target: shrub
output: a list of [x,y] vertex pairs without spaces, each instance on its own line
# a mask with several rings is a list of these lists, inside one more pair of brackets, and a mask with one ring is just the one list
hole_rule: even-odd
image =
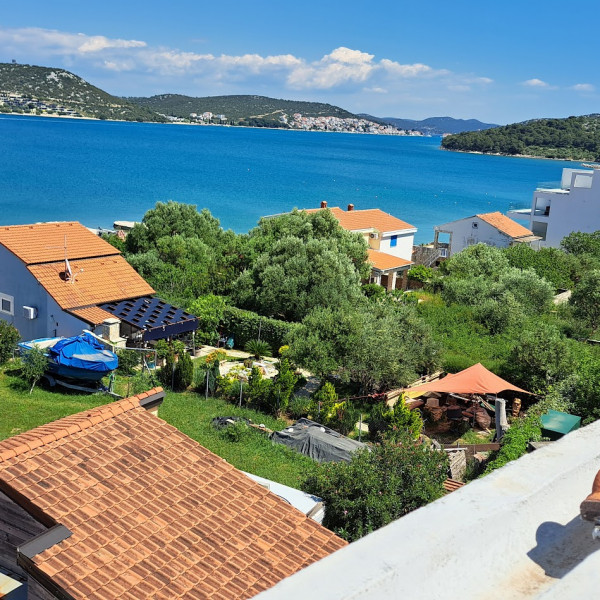
[[3,364],[12,358],[16,345],[20,338],[20,334],[16,328],[0,318],[0,364]]
[[33,347],[24,354],[22,361],[22,374],[24,378],[31,386],[29,392],[30,395],[39,379],[43,376],[48,364],[48,360],[43,350],[34,345]]
[[271,348],[269,344],[265,341],[256,339],[252,339],[247,342],[244,347],[245,351],[253,355],[256,360],[260,360],[264,356],[271,355]]
[[189,387],[192,383],[194,374],[194,367],[190,355],[186,352],[179,355],[179,359],[176,364],[173,380],[173,386],[175,391],[183,391]]
[[251,311],[244,310],[229,306],[226,306],[223,313],[223,318],[221,326],[222,330],[233,336],[237,347],[244,347],[247,342],[253,339],[257,339],[260,331],[260,338],[269,344],[271,348],[278,348],[285,344],[285,337],[298,326],[296,324],[261,316]]
[[140,364],[140,354],[134,350],[121,349],[117,351],[118,361],[118,372],[124,375],[133,375],[137,366]]
[[340,536],[349,541],[353,541],[430,502],[443,495],[443,483],[446,478],[448,460],[444,452],[434,451],[423,445],[416,445],[407,435],[398,445],[386,441],[355,453],[350,463],[341,462],[316,465],[305,481],[303,489],[322,498],[327,506],[323,524]]
[[434,272],[432,268],[424,265],[414,265],[408,272],[407,276],[409,280],[414,281],[421,283],[426,283],[432,279]]
[[260,371],[257,367],[253,367],[248,381],[246,398],[246,402],[253,408],[260,411],[274,413],[273,398],[273,384],[271,380],[263,377]]
[[229,442],[237,443],[245,439],[250,431],[250,428],[244,420],[238,420],[221,428],[219,432],[222,438]]
[[294,419],[305,417],[309,414],[312,403],[311,398],[308,396],[302,395],[304,396],[293,396],[290,401],[288,407],[287,411],[289,416]]
[[225,298],[211,294],[207,294],[196,299],[189,307],[189,312],[198,317],[198,328],[196,331],[196,335],[199,341],[205,344],[216,344],[219,339],[218,329],[219,325],[222,320],[225,307]]
[[277,414],[285,413],[287,409],[298,379],[291,367],[288,359],[282,358],[279,363],[278,374],[273,383],[273,401],[277,403],[276,410]]
[[394,439],[400,436],[408,435],[414,440],[418,439],[421,433],[423,426],[423,421],[419,412],[410,410],[407,406],[403,397],[391,408],[385,402],[381,402],[375,405],[372,409],[369,418],[369,435],[374,440],[380,440],[384,435],[389,439]]
[[131,378],[131,391],[132,395],[136,395],[146,391],[155,387],[158,383],[158,378],[155,372],[139,372]]

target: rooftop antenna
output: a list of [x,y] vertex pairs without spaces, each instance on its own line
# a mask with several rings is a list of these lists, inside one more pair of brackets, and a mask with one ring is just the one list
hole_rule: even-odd
[[[64,238],[64,246],[63,244],[64,252],[64,275],[65,281],[74,284],[76,279],[76,275],[83,271],[83,267],[76,273],[74,275],[68,259],[67,235],[65,233]],[[58,246],[48,246],[48,248],[61,248]]]

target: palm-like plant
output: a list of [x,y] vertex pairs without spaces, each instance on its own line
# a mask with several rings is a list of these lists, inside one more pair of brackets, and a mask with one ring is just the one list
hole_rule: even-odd
[[264,356],[271,355],[271,348],[269,344],[262,340],[254,339],[248,341],[245,346],[245,351],[253,355],[256,360],[260,360]]

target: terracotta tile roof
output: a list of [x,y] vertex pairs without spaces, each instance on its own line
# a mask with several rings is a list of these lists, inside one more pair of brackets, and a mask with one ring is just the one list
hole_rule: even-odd
[[153,294],[154,290],[127,262],[121,255],[97,258],[76,260],[69,260],[75,279],[74,283],[65,280],[60,276],[64,271],[64,261],[45,264],[32,265],[27,268],[63,309],[76,308]]
[[73,535],[32,557],[34,567],[75,599],[140,598],[249,598],[313,562],[344,546],[345,542],[171,426],[140,407],[140,401],[162,391],[158,389],[65,418],[0,442],[0,488],[32,513],[44,515],[47,526],[60,522]]
[[[382,233],[410,229],[415,227],[379,209],[372,209],[345,211],[337,207],[328,208],[339,222],[344,229],[351,231],[357,231],[373,229]],[[328,209],[308,209],[305,211],[311,213],[320,210],[326,210]]]
[[368,260],[372,267],[381,271],[387,271],[409,266],[412,262],[399,257],[398,257],[372,249],[368,249]]
[[490,213],[475,215],[498,230],[511,238],[519,238],[527,236],[531,236],[534,234],[530,230],[501,213],[497,211]]
[[91,306],[89,307],[70,309],[68,312],[85,321],[93,325],[99,325],[109,318],[114,319],[114,315],[103,309],[97,306]]
[[455,491],[461,487],[465,485],[465,484],[459,481],[448,478],[444,481],[443,486],[445,494],[451,493],[451,492]]
[[121,254],[118,250],[77,222],[55,222],[53,223],[42,223],[30,225],[0,226],[0,243],[22,260],[26,264],[31,264],[64,260],[65,254],[65,236],[67,247],[67,256],[69,260],[79,258],[114,255]]

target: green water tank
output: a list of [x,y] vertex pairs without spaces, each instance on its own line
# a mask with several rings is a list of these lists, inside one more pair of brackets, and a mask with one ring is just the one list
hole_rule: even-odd
[[542,432],[543,437],[546,437],[554,440],[558,439],[564,435],[579,428],[581,424],[581,417],[566,413],[552,410],[549,410],[548,412],[541,416]]

